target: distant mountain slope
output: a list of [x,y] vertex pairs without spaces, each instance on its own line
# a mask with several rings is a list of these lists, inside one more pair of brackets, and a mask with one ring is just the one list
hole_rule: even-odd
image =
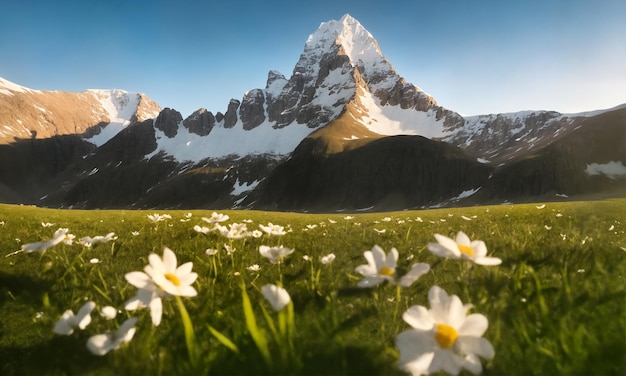
[[582,118],[572,124],[573,130],[567,135],[531,153],[521,156],[510,163],[496,170],[481,192],[480,198],[494,200],[514,199],[552,195],[573,196],[607,191],[626,196],[626,121],[626,107],[617,110],[586,118]]
[[12,142],[16,139],[47,138],[54,136],[73,134],[82,136],[98,146],[102,145],[123,128],[134,121],[141,121],[156,116],[161,108],[144,94],[132,93],[121,90],[89,90],[77,93],[32,90],[0,78],[0,144]]

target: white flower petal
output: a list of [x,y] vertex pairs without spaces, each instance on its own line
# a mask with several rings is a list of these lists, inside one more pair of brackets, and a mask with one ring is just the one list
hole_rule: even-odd
[[452,375],[458,375],[461,370],[461,366],[464,360],[457,355],[453,353],[450,349],[439,349],[441,348],[435,350],[435,355],[433,359],[429,368],[429,373],[437,372],[442,370]]
[[159,326],[161,321],[162,315],[162,302],[161,298],[157,297],[154,297],[150,302],[149,304],[151,319],[154,326]]
[[103,356],[107,353],[112,349],[110,335],[108,334],[98,334],[100,335],[95,335],[89,338],[87,342],[87,348],[95,355]]
[[165,267],[161,258],[161,257],[153,253],[148,256],[149,265],[144,267],[144,271],[150,276],[153,277],[156,275],[167,273],[169,271]]
[[492,266],[499,265],[503,262],[500,258],[492,257],[482,257],[474,260],[475,263],[480,265],[487,266]]
[[466,354],[474,354],[486,359],[491,359],[495,356],[495,351],[493,347],[490,342],[486,339],[482,337],[468,336],[459,336],[455,344],[460,351]]
[[[374,247],[370,250],[376,269],[380,269],[380,267],[384,266],[386,261],[386,257],[384,252],[382,248],[378,245],[374,245]],[[368,261],[370,261],[369,258]],[[367,255],[366,258],[367,260]]]
[[111,320],[115,318],[117,314],[117,309],[111,306],[106,306],[102,308],[100,313],[102,317],[103,317],[107,320]]
[[434,236],[438,243],[452,253],[458,257],[459,255],[460,257],[460,251],[458,250],[458,246],[455,240],[440,234],[434,234]]
[[400,278],[399,285],[403,287],[407,287],[414,283],[419,278],[430,270],[430,265],[423,263],[415,263],[412,267],[404,276]]
[[149,276],[145,273],[143,272],[130,272],[125,274],[125,279],[132,285],[138,288],[144,288],[150,285],[151,284],[151,280]]
[[167,247],[164,247],[162,262],[166,273],[173,273],[176,271],[177,261],[176,256],[172,250]]
[[411,306],[408,310],[404,312],[402,317],[404,321],[416,329],[423,330],[431,330],[435,323],[432,317],[427,309],[423,306]]
[[487,248],[485,242],[480,240],[475,240],[470,243],[470,246],[474,252],[474,258],[480,258],[484,257],[487,253]]
[[469,315],[465,317],[464,321],[457,329],[460,336],[474,336],[478,337],[482,336],[488,327],[488,322],[487,318],[483,315],[478,313],[474,313]]
[[457,234],[456,239],[456,243],[459,245],[468,246],[468,248],[471,244],[470,238],[463,232],[461,231],[460,230]]
[[386,278],[380,276],[376,276],[370,275],[368,276],[367,276],[357,283],[357,287],[364,288],[374,287],[375,286],[383,282]]
[[192,297],[197,296],[197,292],[193,286],[184,285],[179,287],[177,293],[177,295],[187,297]]
[[388,253],[385,261],[384,266],[393,270],[395,270],[399,256],[397,249],[393,248],[392,248],[389,253]]
[[435,340],[426,333],[415,330],[407,330],[396,335],[396,345],[400,351],[399,368],[415,375],[427,374],[430,365],[434,357]]
[[374,266],[363,264],[365,265],[360,265],[355,268],[355,272],[356,272],[364,276],[374,275],[377,274],[377,270]]
[[449,315],[449,309],[448,311],[449,303],[450,299],[447,293],[443,289],[438,286],[432,286],[429,291],[428,296],[429,301],[431,307],[429,311],[433,317],[436,322],[443,323],[447,323]]
[[459,297],[455,295],[449,296],[448,315],[447,322],[444,322],[447,324],[458,330],[458,329],[464,321],[467,312],[462,303]]
[[181,265],[176,269],[175,268],[176,272],[175,274],[180,277],[185,275],[190,274],[193,267],[193,262],[188,262]]
[[428,243],[427,247],[429,251],[437,256],[448,258],[459,258],[460,256],[460,251],[459,253],[457,248],[456,252],[438,243],[430,242],[432,243]]
[[470,372],[476,375],[482,373],[482,365],[480,361],[476,356],[472,354],[468,354],[464,359],[462,367],[466,369]]
[[261,292],[271,305],[275,311],[279,311],[283,309],[291,300],[291,299],[288,293],[284,288],[271,284],[266,284],[261,287]]
[[190,272],[190,273],[184,275],[180,275],[179,273],[179,278],[181,285],[190,285],[194,283],[192,282],[195,282],[198,276],[198,274],[194,272]]
[[69,319],[74,317],[73,310],[66,310],[63,314],[61,318],[56,322],[54,328],[54,332],[61,335],[70,335],[74,332],[74,327],[70,323]]

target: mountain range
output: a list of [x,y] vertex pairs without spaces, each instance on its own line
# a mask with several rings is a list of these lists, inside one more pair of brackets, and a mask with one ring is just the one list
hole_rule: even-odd
[[290,77],[270,70],[265,88],[250,89],[241,99],[231,99],[225,113],[212,113],[202,107],[185,119],[174,109],[161,107],[143,94],[119,90],[90,90],[78,93],[34,91],[0,78],[0,202],[67,208],[244,208],[303,211],[382,210],[594,197],[626,196],[626,104],[610,109],[567,115],[552,111],[526,111],[465,117],[438,104],[434,98],[400,76],[382,53],[375,38],[354,18],[347,14],[340,19],[324,22],[308,38]]

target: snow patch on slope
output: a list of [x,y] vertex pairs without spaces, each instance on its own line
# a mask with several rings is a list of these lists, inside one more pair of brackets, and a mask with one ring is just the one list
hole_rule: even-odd
[[4,79],[0,76],[0,94],[9,95],[14,95],[14,92],[27,93],[29,92],[34,93],[40,93],[40,90],[33,90],[19,85]]
[[109,115],[110,123],[102,128],[100,133],[88,139],[87,140],[98,147],[106,143],[118,133],[130,124],[131,119],[136,112],[139,104],[140,95],[136,93],[131,93],[121,90],[88,90],[87,92],[95,97],[100,103],[105,112]]
[[295,123],[280,129],[273,129],[273,123],[266,120],[265,122],[251,130],[244,130],[239,121],[233,128],[224,128],[222,123],[216,124],[208,136],[201,136],[189,132],[187,128],[182,126],[182,122],[178,124],[178,132],[173,138],[169,138],[161,131],[155,128],[155,135],[157,139],[157,148],[151,153],[145,156],[148,159],[160,152],[167,154],[179,162],[199,162],[208,158],[220,158],[228,156],[239,156],[268,154],[278,156],[285,156],[291,153],[304,137],[310,134],[312,130],[306,126]]
[[402,109],[399,105],[393,106],[382,106],[379,99],[375,98],[371,93],[366,92],[360,98],[361,103],[368,112],[362,112],[362,118],[358,120],[371,131],[383,135],[417,135],[432,139],[436,139],[447,136],[452,132],[444,129],[444,119],[437,120],[436,115],[436,111],[432,110],[425,112],[412,109]]
[[597,175],[604,175],[609,178],[614,180],[614,179],[626,176],[626,166],[624,166],[622,161],[612,161],[602,164],[594,163],[588,164],[585,171],[588,175],[592,176]]

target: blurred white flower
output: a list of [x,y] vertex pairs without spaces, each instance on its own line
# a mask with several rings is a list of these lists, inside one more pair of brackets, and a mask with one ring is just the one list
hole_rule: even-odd
[[231,218],[227,215],[219,213],[213,212],[209,218],[206,217],[202,217],[202,220],[210,224],[212,224],[226,221],[230,219]]
[[262,256],[267,258],[272,264],[276,264],[280,263],[283,258],[289,255],[294,252],[294,249],[291,249],[280,246],[278,247],[272,247],[261,245],[259,248],[259,252]]
[[384,234],[386,231],[386,229],[379,230],[379,229],[374,228],[374,231],[378,233],[379,234]]
[[22,252],[29,253],[37,251],[41,251],[42,252],[62,242],[69,244],[73,241],[74,235],[68,233],[69,230],[66,228],[59,228],[53,235],[52,239],[47,241],[30,243],[22,245],[20,250],[7,255],[8,256],[16,254]]
[[482,314],[466,314],[472,305],[464,305],[456,295],[449,296],[444,290],[437,286],[433,286],[430,290],[428,296],[430,304],[430,310],[423,306],[412,306],[403,315],[403,320],[414,328],[399,333],[396,337],[396,344],[400,353],[399,368],[414,375],[430,374],[442,371],[452,375],[458,375],[463,368],[474,374],[482,373],[482,365],[479,358],[492,359],[495,354],[494,348],[488,340],[482,337],[488,326],[488,319]]
[[439,234],[434,235],[438,243],[429,243],[427,247],[433,254],[447,258],[469,260],[477,264],[488,266],[501,264],[502,260],[494,257],[487,257],[487,248],[484,242],[479,240],[475,240],[471,241],[467,235],[463,232],[459,230],[455,240]]
[[140,232],[138,231],[133,231],[130,233],[134,236],[136,236],[140,234]]
[[155,214],[147,215],[148,219],[154,223],[162,221],[166,221],[164,220],[169,219],[173,218],[170,216],[172,215],[166,214],[161,215],[157,213],[153,213]]
[[354,219],[354,217],[349,215],[347,216],[345,216],[344,219],[346,220],[350,220]]
[[197,273],[191,272],[193,262],[188,262],[178,267],[176,257],[174,253],[168,248],[164,247],[163,259],[155,254],[150,254],[149,259],[149,264],[143,268],[145,272],[130,272],[125,275],[126,280],[138,289],[137,295],[127,302],[125,306],[125,310],[134,310],[146,307],[150,307],[153,324],[157,327],[161,321],[162,307],[162,303],[161,298],[175,295],[189,297],[197,296],[197,291],[191,285],[197,278]]
[[206,234],[210,232],[216,228],[212,229],[211,229],[205,226],[203,226],[195,225],[193,228],[195,232]]
[[261,287],[261,291],[264,296],[276,312],[283,309],[286,305],[290,303],[291,299],[289,294],[284,288],[271,284],[266,284]]
[[247,270],[252,271],[259,271],[261,269],[259,265],[258,264],[254,264],[252,265],[247,267]]
[[115,318],[117,314],[117,309],[111,306],[106,306],[102,308],[100,312],[100,315],[107,320],[111,320]]
[[75,329],[84,329],[91,321],[91,317],[90,315],[96,304],[90,300],[81,307],[75,316],[72,310],[66,310],[55,324],[54,328],[54,332],[61,335],[71,335]]
[[235,248],[230,246],[226,244],[224,244],[223,247],[226,251],[229,256],[237,250]]
[[321,258],[321,263],[327,265],[325,264],[329,264],[335,260],[336,256],[332,253],[329,254],[322,257]]
[[162,297],[170,296],[168,294],[158,288],[153,281],[148,279],[144,280],[145,286],[144,288],[139,288],[136,295],[125,303],[124,309],[131,311],[148,307],[150,310],[151,319],[154,326],[159,326],[162,318]]
[[92,264],[96,264],[102,262],[97,258],[93,258],[88,261]]
[[224,226],[220,226],[219,229],[221,235],[233,240],[240,239],[244,238],[248,236],[247,228],[245,224],[234,223],[229,225],[229,229]]
[[274,224],[270,222],[267,226],[259,224],[259,228],[266,233],[270,235],[285,235],[286,233],[283,226],[275,225]]
[[86,236],[80,239],[79,243],[87,247],[91,247],[96,244],[101,243],[106,243],[112,240],[117,240],[118,238],[113,231],[103,236],[96,236],[92,238],[93,237]]
[[252,236],[254,238],[259,238],[263,236],[263,233],[259,230],[252,230],[254,231],[250,232],[250,236]]
[[93,354],[101,356],[105,355],[110,351],[118,348],[121,344],[129,342],[133,337],[136,331],[135,325],[137,321],[137,317],[131,317],[124,322],[116,332],[108,332],[104,334],[101,334],[90,337],[87,342],[87,347]]
[[210,249],[206,249],[205,253],[210,256],[216,255],[218,252],[218,250],[216,249],[212,249],[208,248]]
[[43,222],[41,223],[42,227],[47,228],[45,227],[50,227],[54,226],[54,224],[49,222]]
[[408,287],[420,277],[430,270],[430,265],[421,263],[414,264],[409,272],[397,280],[396,270],[396,266],[399,255],[397,250],[393,247],[386,256],[383,249],[376,244],[371,250],[364,252],[364,256],[369,263],[355,267],[355,271],[365,277],[356,285],[363,288],[373,287],[387,280],[391,284],[397,284],[403,287]]

